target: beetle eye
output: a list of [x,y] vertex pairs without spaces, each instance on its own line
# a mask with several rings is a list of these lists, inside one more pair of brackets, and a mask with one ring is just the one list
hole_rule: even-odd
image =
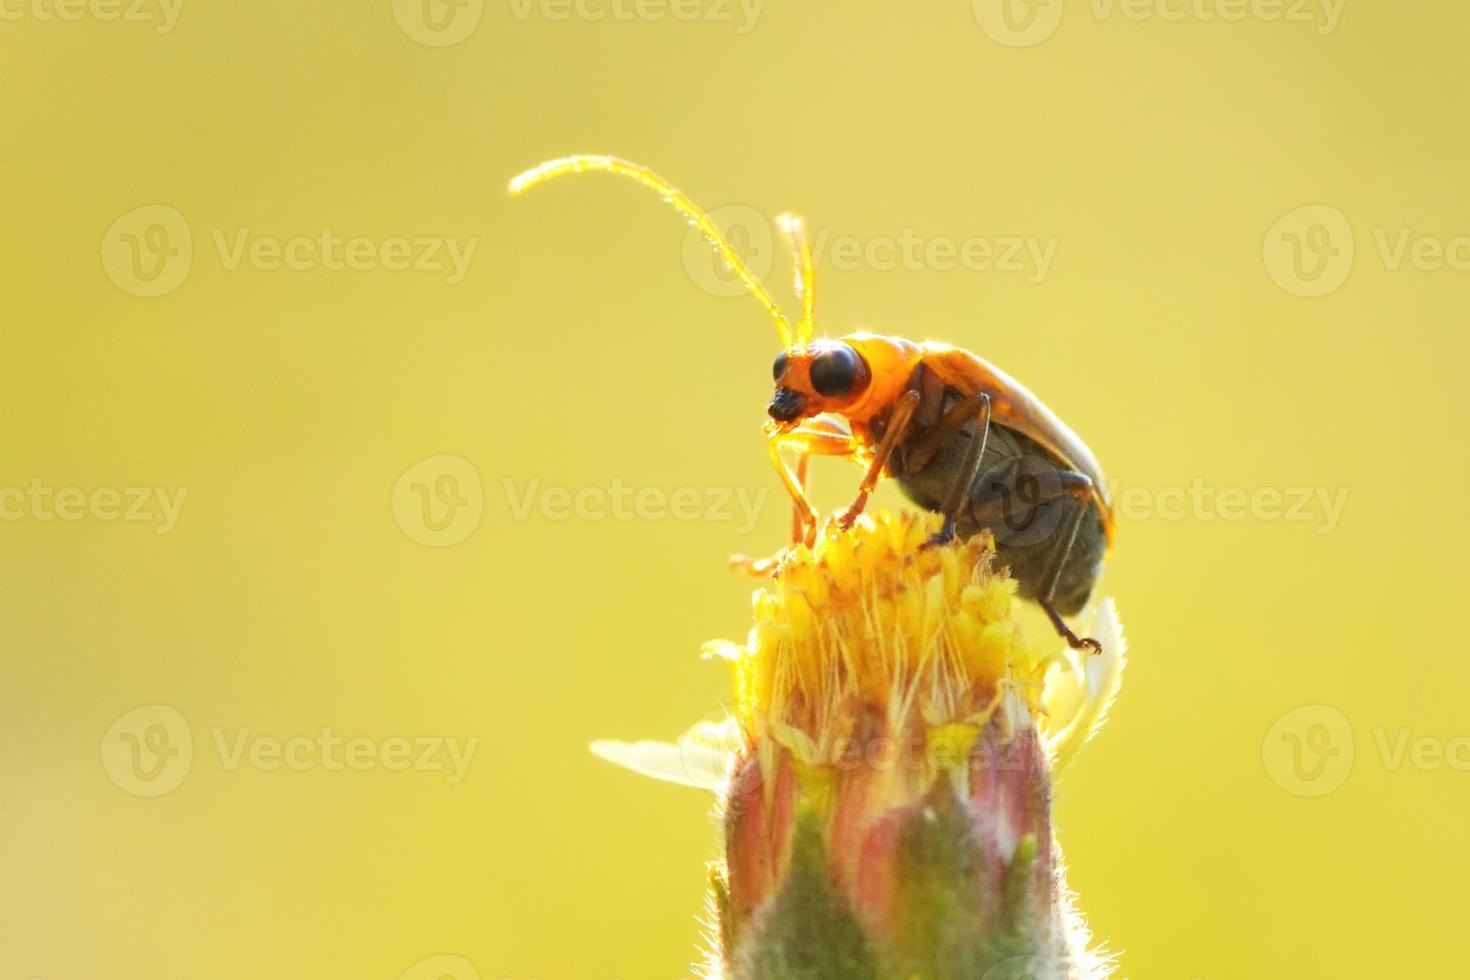
[[783,351],[775,360],[773,368],[773,379],[779,382],[784,374],[788,361],[788,357],[787,353]]
[[810,369],[810,377],[813,388],[821,395],[829,397],[843,396],[850,392],[858,375],[861,362],[857,353],[850,346],[842,345],[824,350],[813,359]]

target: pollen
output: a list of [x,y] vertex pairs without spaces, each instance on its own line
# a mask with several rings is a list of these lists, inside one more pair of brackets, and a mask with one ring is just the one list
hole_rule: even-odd
[[725,661],[734,674],[732,715],[696,725],[674,744],[599,741],[592,748],[602,757],[654,777],[713,790],[724,835],[723,860],[710,865],[709,948],[702,975],[727,980],[773,980],[792,976],[940,980],[1006,975],[1021,965],[1040,976],[1104,977],[1107,961],[1090,950],[1086,928],[1072,907],[1051,819],[1052,780],[1100,726],[1119,683],[1125,646],[1110,599],[1088,614],[1104,652],[1082,656],[1048,630],[1028,634],[1026,609],[988,534],[931,545],[940,524],[933,514],[877,512],[844,529],[833,519],[822,523],[811,546],[795,545],[777,558],[775,574],[755,593],[753,622],[745,642],[712,641],[704,656]]
[[748,745],[774,741],[789,749],[805,767],[840,767],[848,756],[881,736],[899,751],[913,747],[931,759],[930,773],[954,766],[945,761],[957,740],[967,748],[1009,694],[1015,694],[1020,716],[1042,713],[1042,679],[1051,662],[1029,638],[1014,615],[1016,585],[995,562],[994,542],[988,534],[932,547],[927,543],[940,524],[932,515],[878,513],[843,531],[829,522],[811,547],[797,545],[784,558],[772,582],[754,597],[754,623],[745,648],[727,646],[723,655],[733,664],[736,715]]

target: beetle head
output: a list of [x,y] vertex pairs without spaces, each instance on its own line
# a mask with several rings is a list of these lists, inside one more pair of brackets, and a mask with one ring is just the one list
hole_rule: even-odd
[[821,341],[783,351],[774,362],[773,373],[777,386],[768,409],[771,418],[784,426],[826,412],[841,413],[864,395],[872,379],[872,372],[867,362],[853,345],[842,341]]

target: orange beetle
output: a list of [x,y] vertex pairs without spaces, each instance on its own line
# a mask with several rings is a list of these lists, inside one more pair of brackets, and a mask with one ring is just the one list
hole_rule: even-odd
[[[547,162],[512,179],[512,194],[562,175],[594,170],[628,177],[659,193],[696,226],[738,279],[774,319],[784,348],[774,364],[775,389],[766,426],[771,457],[795,507],[794,540],[811,540],[819,521],[806,495],[807,465],[811,454],[847,456],[867,468],[855,501],[836,519],[846,528],[860,515],[880,478],[889,475],[915,504],[944,515],[944,525],[931,544],[988,529],[995,537],[997,556],[1009,568],[1022,597],[1036,601],[1073,648],[1101,649],[1095,640],[1078,637],[1063,620],[1086,606],[1113,540],[1112,510],[1101,467],[1081,439],[1025,387],[979,356],[945,344],[858,333],[831,340],[814,340],[814,263],[800,218],[781,214],[777,223],[793,244],[802,317],[794,327],[709,217],[682,193],[647,168],[610,156],[575,156]],[[780,557],[760,561],[736,560],[753,573],[766,573],[778,566]],[[781,453],[792,448],[800,454],[794,470]]]

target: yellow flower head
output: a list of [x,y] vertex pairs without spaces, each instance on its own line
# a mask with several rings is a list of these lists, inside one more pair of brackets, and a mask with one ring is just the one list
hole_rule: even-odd
[[712,903],[719,929],[711,972],[737,980],[785,977],[978,977],[1000,962],[1036,976],[1097,976],[1101,962],[1085,953],[1086,935],[1068,901],[1050,820],[1051,779],[1097,727],[1118,683],[1123,642],[1110,603],[1103,602],[1091,632],[1103,642],[1102,655],[1077,654],[1058,639],[1047,654],[1022,626],[1014,583],[996,562],[988,534],[933,547],[927,543],[939,524],[932,515],[877,513],[844,530],[829,521],[811,545],[786,553],[771,581],[754,595],[754,624],[745,643],[712,642],[705,651],[730,661],[735,699],[729,722],[698,725],[676,745],[597,743],[598,754],[652,775],[709,787],[720,793],[726,858],[714,875]]

